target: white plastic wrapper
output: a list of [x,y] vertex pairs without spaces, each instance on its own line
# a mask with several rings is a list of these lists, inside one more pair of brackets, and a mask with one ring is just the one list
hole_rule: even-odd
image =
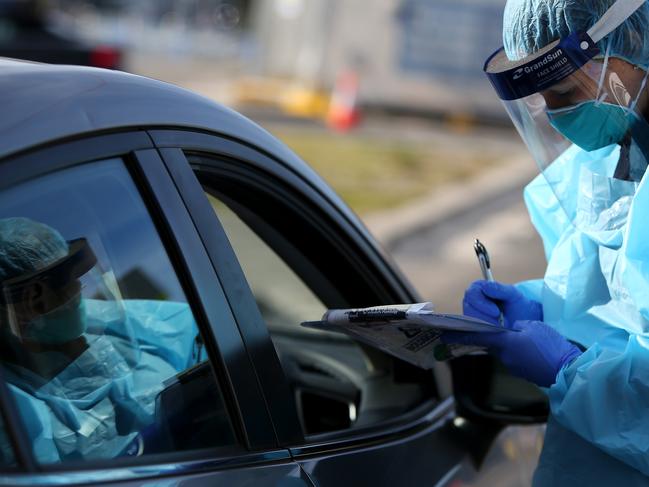
[[457,344],[449,345],[443,344],[439,339],[444,330],[493,333],[493,332],[508,332],[500,326],[466,316],[435,313],[431,302],[410,304],[392,305],[358,309],[330,309],[324,315],[321,321],[303,322],[302,326],[328,331],[344,333],[370,346],[374,347],[424,369],[432,369],[434,362],[468,354],[485,353],[484,348]]

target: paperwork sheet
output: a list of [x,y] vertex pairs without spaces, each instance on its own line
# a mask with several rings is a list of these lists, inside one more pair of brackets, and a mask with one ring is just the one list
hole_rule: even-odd
[[358,309],[331,309],[326,312],[320,321],[303,322],[302,326],[328,331],[343,333],[373,347],[377,348],[422,368],[431,369],[436,360],[443,360],[468,354],[486,353],[482,347],[453,344],[449,345],[441,343],[440,336],[445,330],[492,333],[509,332],[500,326],[466,316],[436,313],[431,302],[411,304],[392,305]]

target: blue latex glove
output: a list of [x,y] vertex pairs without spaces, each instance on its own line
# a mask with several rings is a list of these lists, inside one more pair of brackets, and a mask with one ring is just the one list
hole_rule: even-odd
[[525,379],[543,387],[548,387],[554,384],[557,375],[562,368],[568,365],[582,353],[579,349],[550,326],[540,321],[517,321],[512,325],[511,329],[493,333],[467,332],[445,332],[442,336],[442,341],[449,344],[457,343],[468,345],[477,345],[487,347],[490,353],[496,355],[512,374]]
[[522,320],[543,321],[543,306],[538,302],[527,298],[514,286],[493,281],[477,280],[470,285],[465,292],[463,303],[463,313],[468,316],[478,318],[491,323],[498,324],[499,317],[502,310],[505,320],[505,327],[510,328],[517,321]]

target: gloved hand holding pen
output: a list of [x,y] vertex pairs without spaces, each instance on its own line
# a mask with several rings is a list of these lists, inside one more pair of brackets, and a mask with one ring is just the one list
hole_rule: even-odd
[[456,343],[488,347],[489,352],[498,357],[511,373],[543,387],[549,387],[555,382],[558,372],[578,357],[582,352],[550,326],[542,322],[543,314],[540,303],[528,299],[513,286],[491,281],[474,281],[465,292],[463,303],[464,314],[497,324],[502,309],[505,320],[505,326],[510,332],[497,333],[445,332],[441,339],[446,343]]
[[543,321],[542,305],[538,302],[526,298],[515,286],[501,283],[495,281],[477,280],[470,285],[465,292],[463,303],[463,314],[499,325],[499,314],[503,314],[506,328],[510,328],[517,321],[522,320]]

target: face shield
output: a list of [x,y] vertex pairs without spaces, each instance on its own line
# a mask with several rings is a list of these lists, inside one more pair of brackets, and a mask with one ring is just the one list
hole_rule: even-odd
[[[646,171],[649,152],[649,128],[643,115],[647,107],[644,92],[647,76],[645,71],[618,58],[609,58],[608,52],[602,52],[596,45],[644,4],[645,0],[618,0],[588,32],[575,32],[544,47],[532,55],[517,61],[509,61],[502,47],[486,61],[484,69],[507,111],[542,173],[571,221],[577,225],[600,230],[613,229],[622,225],[638,184]],[[581,191],[575,191],[576,181]]]
[[121,302],[116,295],[115,281],[110,272],[103,272],[93,251],[85,239],[78,239],[70,242],[68,255],[39,270],[3,281],[0,285],[0,323],[7,325],[12,334],[21,341],[46,345],[56,345],[69,342],[83,335],[90,323],[86,311],[86,300],[91,299],[101,301],[103,315],[115,320],[123,316]]

